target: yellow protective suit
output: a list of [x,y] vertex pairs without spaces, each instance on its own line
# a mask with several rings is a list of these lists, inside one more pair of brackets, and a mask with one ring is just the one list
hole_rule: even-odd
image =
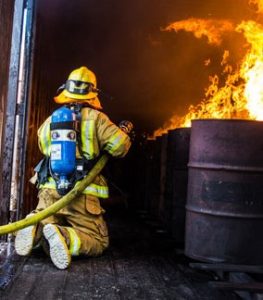
[[[43,226],[49,223],[58,225],[60,230],[66,239],[70,250],[71,255],[86,254],[92,256],[100,255],[109,245],[109,240],[107,226],[103,218],[104,211],[100,205],[99,198],[108,198],[108,189],[106,181],[100,174],[92,184],[87,187],[82,195],[71,202],[72,203],[54,215],[42,221],[38,229],[37,239],[41,238],[41,230]],[[128,151],[131,143],[127,134],[123,132],[120,128],[110,121],[108,117],[103,113],[89,107],[84,107],[81,112],[81,124],[80,128],[81,144],[77,148],[81,147],[81,151],[77,151],[76,155],[80,158],[80,152],[84,155],[86,159],[93,159],[99,156],[101,150],[107,151],[114,157],[123,157]],[[62,197],[56,191],[55,181],[50,177],[48,181],[40,186],[39,197],[39,202],[34,213],[44,209]],[[44,155],[49,156],[51,151],[50,132],[50,124],[51,118],[49,117],[40,128],[38,132],[40,150]]]

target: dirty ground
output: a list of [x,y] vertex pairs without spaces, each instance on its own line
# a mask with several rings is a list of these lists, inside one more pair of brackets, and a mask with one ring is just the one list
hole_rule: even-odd
[[239,299],[235,294],[215,290],[210,287],[207,282],[214,279],[212,273],[201,272],[189,268],[189,260],[176,250],[174,242],[168,236],[152,223],[122,211],[122,213],[108,213],[107,217],[111,238],[111,246],[102,257],[94,258],[79,257],[75,259],[68,270],[57,270],[42,251],[36,251],[28,258],[21,258],[14,254],[8,262],[2,258],[1,264],[0,299],[14,299],[18,300],[29,299],[65,300],[70,299],[108,299],[112,300],[123,299],[154,299],[197,300],[201,299],[206,300]]

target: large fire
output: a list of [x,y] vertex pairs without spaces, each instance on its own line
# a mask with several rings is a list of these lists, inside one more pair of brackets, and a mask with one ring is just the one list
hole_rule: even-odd
[[[169,25],[164,29],[169,31],[173,30],[177,32],[181,30],[193,33],[196,38],[206,37],[209,43],[217,46],[221,45],[224,35],[230,32],[236,32],[242,34],[247,42],[246,49],[246,53],[237,66],[234,67],[229,64],[230,51],[225,50],[221,63],[223,69],[224,81],[222,83],[222,76],[214,75],[209,78],[210,85],[205,90],[205,94],[203,100],[196,106],[191,105],[186,115],[182,117],[175,115],[160,128],[154,132],[154,136],[161,135],[168,130],[180,127],[190,127],[192,119],[210,118],[263,120],[263,26],[255,21],[244,21],[237,25],[228,20],[216,20],[210,19],[206,20],[190,18],[190,19],[176,22]],[[263,0],[248,0],[249,4],[256,8],[258,13],[263,13]],[[205,65],[209,65],[210,60],[206,60]]]
[[255,5],[256,8],[258,13],[263,13],[263,0],[249,0],[249,4]]

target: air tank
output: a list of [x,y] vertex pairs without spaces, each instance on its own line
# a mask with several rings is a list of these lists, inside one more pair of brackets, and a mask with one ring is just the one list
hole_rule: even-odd
[[51,134],[51,147],[50,164],[51,170],[55,177],[58,177],[57,189],[59,193],[64,194],[66,193],[70,183],[69,184],[68,176],[75,172],[76,158],[76,133],[74,129],[74,113],[70,109],[65,107],[62,107],[53,112],[51,118],[51,122],[50,126]]

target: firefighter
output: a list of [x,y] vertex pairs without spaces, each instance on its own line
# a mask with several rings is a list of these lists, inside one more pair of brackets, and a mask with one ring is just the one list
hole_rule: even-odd
[[[48,252],[54,265],[60,269],[65,269],[71,264],[71,257],[83,254],[90,256],[98,256],[109,246],[109,240],[107,226],[103,217],[104,211],[100,204],[99,198],[108,198],[108,188],[104,177],[100,174],[96,178],[93,183],[88,186],[81,195],[72,201],[69,205],[53,215],[45,219],[38,224],[30,226],[17,232],[15,243],[16,252],[23,256],[29,255],[35,246],[41,244],[46,252]],[[56,103],[63,104],[75,110],[77,118],[76,122],[77,134],[76,161],[80,163],[80,174],[76,174],[72,186],[76,184],[80,178],[86,175],[102,151],[106,151],[114,157],[124,157],[128,151],[131,143],[128,135],[125,131],[130,126],[129,122],[123,122],[120,127],[111,122],[107,116],[101,111],[102,107],[99,100],[95,74],[86,67],[81,67],[70,73],[62,91],[54,99]],[[49,117],[38,130],[38,140],[40,150],[45,157],[37,167],[37,181],[39,190],[38,197],[39,202],[36,208],[31,214],[44,210],[62,197],[57,188],[56,179],[50,173],[49,162],[51,150],[51,142],[50,129],[51,117]]]

